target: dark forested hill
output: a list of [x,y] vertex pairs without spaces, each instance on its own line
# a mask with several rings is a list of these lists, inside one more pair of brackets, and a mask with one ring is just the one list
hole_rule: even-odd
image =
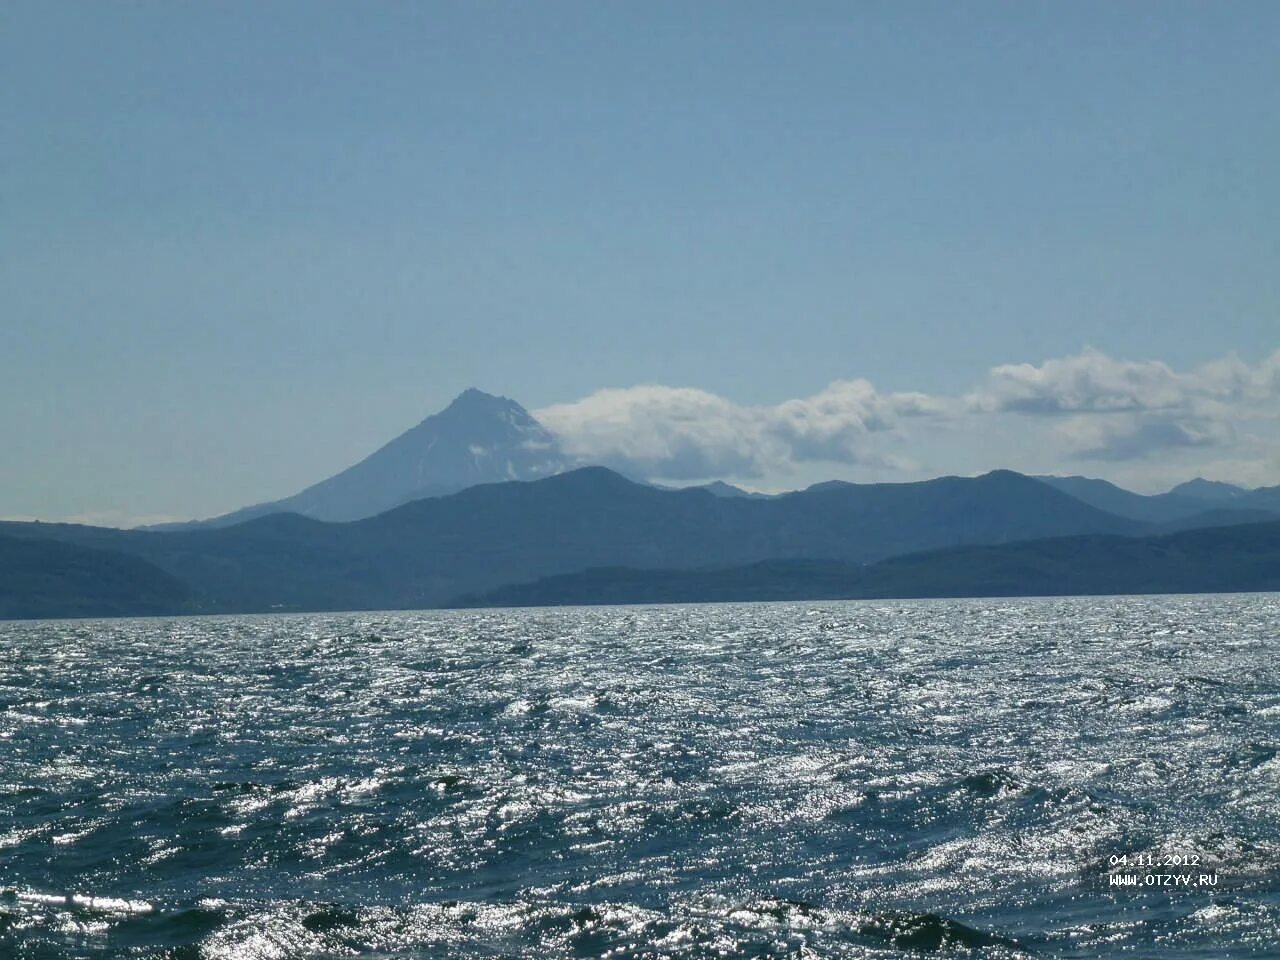
[[0,619],[90,616],[123,616],[194,612],[190,589],[175,578],[137,557],[60,542],[0,536]]
[[1062,595],[1264,591],[1280,590],[1280,522],[1192,530],[1164,536],[1128,537],[1097,535],[1044,539],[1010,544],[957,547],[894,557],[869,566],[839,561],[778,561],[705,570],[648,570],[604,568],[542,579],[458,599],[462,606],[526,606],[565,604],[695,602],[804,599]]
[[232,611],[433,606],[506,584],[597,567],[690,568],[784,559],[830,559],[864,563],[912,551],[970,543],[995,543],[1075,533],[1138,534],[1145,525],[1100,511],[1034,479],[1006,471],[901,484],[838,484],[765,499],[716,497],[705,490],[667,491],[632,482],[604,468],[585,468],[538,481],[480,485],[449,496],[419,500],[371,518],[349,523],[326,523],[291,514],[275,514],[225,528],[175,532],[127,531],[53,524],[0,524],[0,533],[67,542],[126,553],[146,560],[188,585],[206,609]]

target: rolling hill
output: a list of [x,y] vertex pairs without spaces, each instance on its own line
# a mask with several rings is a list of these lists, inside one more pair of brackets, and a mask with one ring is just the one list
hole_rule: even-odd
[[203,610],[254,611],[431,607],[508,584],[601,566],[685,569],[791,559],[819,559],[866,563],[905,553],[962,544],[995,543],[1082,533],[1137,535],[1148,529],[1141,523],[1102,512],[1036,480],[1005,470],[973,478],[948,477],[914,483],[831,485],[772,498],[728,498],[699,489],[667,491],[632,482],[604,468],[584,468],[537,481],[478,485],[448,496],[418,500],[370,518],[347,523],[328,523],[292,514],[273,514],[228,527],[178,531],[130,531],[57,524],[0,523],[0,534],[57,541],[137,556],[188,586]]
[[123,616],[188,613],[195,612],[191,590],[185,584],[139,557],[52,540],[37,540],[0,536],[0,619]]
[[1280,522],[1192,530],[1161,536],[1135,537],[1096,535],[1044,539],[999,545],[964,546],[893,557],[869,566],[839,561],[776,561],[704,570],[645,570],[611,567],[552,577],[458,598],[458,606],[524,606],[778,600],[1084,595],[1265,591],[1280,591]]

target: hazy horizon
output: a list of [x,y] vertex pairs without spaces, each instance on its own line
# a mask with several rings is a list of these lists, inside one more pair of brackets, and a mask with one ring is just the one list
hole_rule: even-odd
[[60,5],[9,3],[0,35],[0,167],[10,185],[0,243],[1,516],[128,523],[209,516],[289,495],[354,463],[472,386],[520,401],[583,462],[631,463],[635,474],[677,484],[718,478],[753,489],[789,489],[826,479],[892,481],[999,469],[1101,477],[1145,493],[1200,476],[1252,486],[1280,484],[1280,236],[1276,232],[1280,6],[1266,3],[893,3],[561,5],[388,4],[358,9],[341,3]]
[[[587,422],[606,427],[578,436],[579,449],[575,458],[565,469],[604,465],[638,482],[649,482],[668,488],[702,485],[715,481],[729,482],[745,491],[775,494],[802,489],[814,483],[842,478],[821,473],[824,467],[835,467],[837,472],[849,473],[848,466],[842,472],[834,461],[821,459],[814,461],[816,468],[791,470],[788,475],[793,482],[789,485],[768,482],[770,478],[748,472],[746,480],[740,479],[741,474],[690,471],[678,472],[673,476],[656,471],[641,457],[629,458],[624,439],[630,437],[633,424],[616,416],[619,410],[628,411],[629,407],[637,407],[644,413],[642,401],[655,398],[669,399],[673,394],[685,403],[723,403],[700,391],[671,391],[667,388],[641,387],[631,391],[603,391],[576,404],[563,405],[558,415],[572,421],[575,415],[588,416]],[[127,517],[110,514],[55,518],[28,516],[0,516],[0,520],[68,522],[125,526],[134,526],[208,518],[220,515],[157,515]],[[917,415],[946,416],[945,405],[950,404],[963,413],[977,411],[990,402],[986,395],[976,392],[962,398],[932,398],[916,394],[913,401],[923,408]],[[908,467],[890,468],[884,480],[864,480],[860,482],[907,482],[947,476],[975,476],[995,470],[1015,469],[1003,464],[993,464],[965,472],[926,474]],[[762,408],[752,411],[737,411],[743,424],[747,424],[761,436],[766,436],[785,405],[775,408]],[[675,417],[674,421],[652,420],[641,425],[650,429],[656,424],[667,427],[672,436],[677,435],[680,427],[690,428],[690,421]],[[1197,474],[1147,489],[1127,488],[1145,494],[1168,492],[1169,488],[1193,479],[1208,479]],[[1038,475],[1099,477],[1098,472],[1077,472],[1071,473],[1042,472]],[[823,401],[821,396],[794,403],[803,403],[820,410]],[[237,504],[242,507],[269,503],[286,495]],[[642,453],[646,440],[655,439],[652,435],[640,438],[639,447]],[[702,427],[715,422],[712,416],[696,423]],[[558,434],[556,439],[565,440],[573,434]],[[841,385],[833,385],[837,394]],[[469,394],[479,388],[467,388]],[[593,410],[602,405],[605,411]],[[658,407],[663,414],[671,412]],[[859,434],[867,428],[859,426]],[[1035,471],[1019,471],[1036,475]],[[822,424],[816,417],[813,423]]]

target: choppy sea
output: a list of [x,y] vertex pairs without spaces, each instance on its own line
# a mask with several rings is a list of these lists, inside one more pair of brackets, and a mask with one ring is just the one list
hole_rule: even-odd
[[0,623],[0,956],[18,958],[584,957],[1280,957],[1280,596],[1249,596],[729,605]]

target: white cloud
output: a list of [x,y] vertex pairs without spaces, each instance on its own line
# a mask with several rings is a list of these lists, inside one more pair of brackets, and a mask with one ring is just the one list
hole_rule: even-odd
[[893,459],[872,449],[867,441],[874,434],[892,431],[901,417],[942,416],[947,404],[923,394],[881,394],[866,379],[834,382],[820,393],[772,406],[744,406],[703,390],[655,385],[601,390],[577,402],[552,406],[535,412],[535,417],[557,436],[566,452],[584,462],[602,463],[649,477],[689,479],[719,476],[756,477],[786,469],[790,464],[809,461],[892,465]]
[[602,390],[574,403],[562,404],[535,411],[535,417],[557,436],[566,453],[585,462],[603,463],[647,476],[700,477],[721,474],[737,476],[758,475],[764,454],[755,425],[742,408],[704,390],[655,386]]
[[1058,426],[1057,431],[1068,443],[1068,452],[1082,459],[1118,461],[1136,459],[1177,448],[1219,446],[1229,444],[1236,436],[1231,422],[1206,418],[1122,414],[1104,417],[1073,417]]
[[1013,412],[1031,414],[1048,414],[1078,412],[1112,412],[1174,409],[1183,401],[1185,390],[1178,374],[1161,361],[1118,361],[1090,348],[1079,355],[1049,360],[1038,366],[1028,363],[999,365],[991,370],[986,384],[967,397],[970,408],[976,412]]
[[[996,365],[976,388],[962,396],[881,392],[865,379],[838,380],[814,395],[770,405],[744,406],[705,390],[657,385],[601,390],[577,401],[535,411],[569,455],[581,462],[603,463],[632,474],[655,479],[783,478],[808,464],[807,473],[829,466],[914,471],[921,468],[907,457],[913,439],[930,450],[965,449],[966,466],[988,469],[1021,461],[1029,431],[1048,460],[1042,468],[1052,472],[1071,460],[1157,464],[1158,457],[1206,456],[1195,451],[1214,450],[1220,463],[1271,462],[1280,418],[1280,350],[1253,366],[1232,355],[1183,372],[1159,360],[1119,360],[1092,348],[1078,354],[1042,362]],[[953,472],[957,462],[930,464],[934,472]],[[912,421],[930,424],[927,430],[914,430]],[[1051,430],[1034,426],[1048,420]]]
[[1190,385],[1205,396],[1220,400],[1262,405],[1273,404],[1280,400],[1280,349],[1252,368],[1233,354],[1205,364],[1185,376]]
[[1116,461],[1143,458],[1164,451],[1193,447],[1225,447],[1238,440],[1237,424],[1254,417],[1276,417],[1280,390],[1280,350],[1252,368],[1234,355],[1179,373],[1163,362],[1119,360],[1089,348],[1078,355],[1049,360],[1038,366],[1027,363],[993,367],[985,384],[966,397],[967,408],[976,413],[1007,412],[1032,416],[1068,416],[1055,430],[1067,443],[1066,453],[1084,459]]

